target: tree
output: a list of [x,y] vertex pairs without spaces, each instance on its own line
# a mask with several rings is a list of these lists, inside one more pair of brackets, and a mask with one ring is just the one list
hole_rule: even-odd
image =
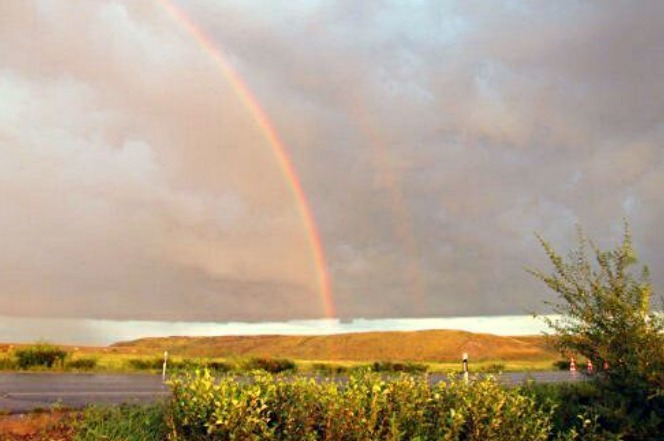
[[537,270],[527,270],[557,294],[557,301],[546,302],[560,318],[544,320],[555,332],[551,341],[563,355],[579,354],[592,361],[598,373],[595,377],[595,382],[602,392],[602,403],[596,403],[612,413],[606,417],[620,422],[625,433],[639,433],[644,430],[661,430],[664,411],[664,321],[661,311],[652,310],[650,303],[654,294],[647,267],[643,265],[637,277],[632,271],[637,262],[629,227],[625,221],[622,243],[604,252],[579,229],[579,245],[564,258],[541,236],[537,236],[553,267],[553,271],[548,273]]

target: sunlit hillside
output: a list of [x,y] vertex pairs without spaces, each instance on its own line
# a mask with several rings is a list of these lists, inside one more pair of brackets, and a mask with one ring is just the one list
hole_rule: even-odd
[[142,352],[148,352],[168,350],[171,354],[183,356],[200,357],[265,356],[315,360],[340,360],[359,361],[376,360],[431,361],[457,361],[464,351],[474,360],[536,360],[556,358],[556,353],[547,348],[543,337],[506,337],[452,330],[432,330],[412,332],[378,332],[317,336],[241,336],[148,338],[113,344],[115,348],[132,348]]

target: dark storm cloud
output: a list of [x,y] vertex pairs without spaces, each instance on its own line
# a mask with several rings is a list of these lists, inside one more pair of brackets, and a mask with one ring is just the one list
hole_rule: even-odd
[[[290,2],[286,5],[211,1],[177,3],[214,41],[254,91],[285,140],[314,211],[326,247],[339,313],[346,317],[396,317],[519,313],[538,308],[546,294],[521,268],[545,263],[531,232],[539,231],[563,249],[571,245],[576,221],[603,244],[619,235],[622,216],[630,218],[638,248],[661,288],[664,244],[658,228],[664,218],[664,133],[661,76],[664,71],[664,31],[658,22],[664,8],[657,2],[417,2]],[[0,216],[1,313],[154,320],[275,319],[316,317],[322,314],[309,245],[289,188],[256,123],[208,55],[158,2],[43,2],[9,2],[0,7],[0,192],[6,205]]]

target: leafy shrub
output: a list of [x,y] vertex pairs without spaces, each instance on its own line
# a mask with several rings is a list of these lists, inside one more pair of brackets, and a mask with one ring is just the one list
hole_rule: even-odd
[[564,371],[568,371],[570,368],[570,361],[568,360],[558,360],[553,363],[553,367],[559,370]]
[[41,343],[27,347],[18,349],[14,352],[20,369],[27,369],[37,367],[51,368],[57,365],[63,366],[68,353],[64,350],[56,346],[46,343]]
[[[168,361],[167,368],[171,371],[193,371],[199,369],[207,369],[219,373],[223,373],[231,371],[233,369],[233,365],[229,363],[220,361],[211,361],[203,359],[193,358],[185,358],[181,359],[169,359]],[[159,369],[161,369],[164,361],[160,358],[159,363]],[[148,369],[156,369],[156,367],[152,367]]]
[[90,370],[94,369],[97,365],[98,360],[95,358],[76,358],[78,359],[69,360],[66,365],[69,368],[79,370]]
[[[169,372],[184,372],[205,369],[218,373],[230,372],[234,369],[234,365],[230,363],[221,361],[209,361],[204,359],[192,358],[169,358],[167,362],[167,368]],[[158,356],[154,358],[133,358],[125,361],[129,368],[137,370],[162,370],[164,359]],[[262,369],[256,364],[252,364],[250,369]],[[274,368],[269,365],[268,368]],[[277,362],[281,362],[279,359]]]
[[553,419],[554,427],[560,429],[578,427],[579,423],[578,416],[589,413],[593,403],[601,393],[598,389],[592,382],[583,381],[572,383],[530,383],[522,388],[524,394],[532,397],[538,403],[542,406],[547,407],[553,410]]
[[[200,360],[196,359],[184,358],[182,359],[172,358],[167,360],[167,368],[172,371],[173,370],[191,370],[200,369],[204,367],[204,363]],[[159,358],[159,369],[163,368],[163,359]]]
[[245,369],[250,370],[262,370],[271,373],[278,373],[290,371],[293,372],[297,370],[296,364],[293,360],[287,359],[254,357],[248,360],[245,364]]
[[130,368],[138,370],[161,370],[163,365],[163,359],[158,357],[156,358],[147,359],[145,358],[138,358],[130,359],[126,361]]
[[166,416],[170,433],[175,439],[198,440],[317,440],[338,441],[411,440],[527,441],[548,440],[551,430],[551,409],[540,405],[533,396],[522,393],[519,389],[505,389],[491,379],[466,384],[453,381],[432,386],[423,378],[403,374],[385,381],[379,374],[367,372],[349,377],[347,382],[324,381],[318,382],[311,378],[293,377],[284,382],[279,376],[255,373],[240,383],[230,376],[214,377],[205,371],[178,377],[170,382],[173,394]]
[[405,363],[398,362],[384,361],[375,361],[371,366],[371,370],[375,372],[393,372],[416,373],[425,373],[428,369],[427,365],[409,362]]
[[564,433],[568,436],[560,439],[568,440],[599,441],[619,440],[623,438],[602,423],[596,404],[603,393],[593,381],[583,381],[571,383],[530,383],[522,388],[523,393],[533,398],[542,408],[549,409],[552,413],[552,428],[554,433]]
[[210,361],[205,364],[206,368],[213,372],[218,373],[223,373],[232,371],[234,367],[231,363],[219,361]]
[[544,319],[555,332],[554,346],[563,354],[576,354],[592,361],[597,374],[593,380],[601,392],[592,404],[599,423],[627,440],[653,439],[664,432],[664,315],[650,307],[654,290],[647,267],[634,268],[638,261],[633,245],[629,225],[625,222],[622,242],[612,249],[602,250],[579,230],[579,245],[565,256],[560,254],[543,238],[539,239],[553,267],[549,273],[531,269],[532,274],[557,294],[557,300],[549,304],[553,312],[560,315],[560,319]]
[[349,371],[348,367],[342,365],[329,363],[312,363],[312,370],[321,374],[328,375],[338,375],[345,374]]

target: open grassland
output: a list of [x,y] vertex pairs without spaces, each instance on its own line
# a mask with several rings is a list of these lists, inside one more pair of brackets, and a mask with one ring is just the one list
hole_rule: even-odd
[[134,349],[146,353],[155,353],[167,350],[172,354],[191,357],[284,357],[302,360],[348,361],[362,362],[380,360],[444,363],[455,363],[459,361],[462,353],[467,352],[473,362],[545,361],[557,359],[557,354],[547,347],[543,337],[509,337],[448,330],[434,330],[411,332],[377,332],[316,336],[245,336],[149,338],[113,344],[112,348],[126,350]]
[[[65,360],[50,367],[48,371],[79,371],[112,372],[159,371],[162,366],[164,350],[169,352],[169,370],[183,370],[204,366],[216,371],[245,371],[257,368],[276,371],[296,369],[301,372],[316,372],[324,374],[341,374],[373,364],[376,371],[447,372],[459,370],[461,353],[468,352],[472,371],[480,372],[550,370],[558,358],[557,354],[548,348],[543,337],[505,337],[456,331],[422,331],[418,332],[381,332],[320,336],[275,336],[187,337],[150,338],[129,342],[121,342],[108,347],[61,347],[68,353]],[[0,344],[0,370],[19,370],[16,354],[29,346]],[[47,370],[42,366],[29,367],[33,370]]]

